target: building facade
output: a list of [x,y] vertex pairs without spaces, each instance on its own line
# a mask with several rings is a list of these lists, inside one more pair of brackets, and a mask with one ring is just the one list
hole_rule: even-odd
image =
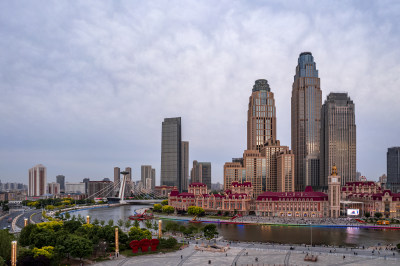
[[356,181],[356,135],[355,112],[355,106],[353,102],[350,98],[347,93],[330,93],[327,98],[321,109],[321,127],[320,150],[320,176],[319,185],[323,187],[327,187],[327,180],[333,165],[336,165],[338,173],[341,178],[342,185],[348,182]]
[[394,192],[400,192],[400,147],[390,147],[392,148],[388,148],[387,155],[387,187],[393,191]]
[[320,172],[319,167],[320,131],[320,113],[322,101],[322,92],[320,88],[320,80],[318,76],[318,71],[311,52],[304,52],[300,54],[292,88],[291,107],[291,134],[292,148],[295,158],[295,187],[296,191],[303,191],[306,186],[310,185],[315,187],[319,187],[319,176]]
[[60,192],[65,192],[65,176],[63,175],[57,175],[56,177],[56,181],[59,185],[60,183]]
[[188,190],[189,178],[189,142],[187,141],[182,141],[181,146],[181,155],[182,165],[181,163],[182,171],[182,182],[181,180],[182,185],[182,189],[183,191],[187,191]]
[[58,195],[60,194],[60,184],[56,182],[51,182],[53,183],[48,183],[47,191],[49,193],[47,194]]
[[114,189],[113,188],[113,182],[109,181],[89,181],[88,186],[88,196],[94,198],[104,198],[111,197],[113,194]]
[[294,165],[295,161],[293,152],[292,151],[287,149],[288,150],[281,151],[279,155],[277,157],[277,191],[280,192],[293,192],[295,191],[294,174]]
[[181,153],[181,120],[180,116],[175,118],[165,118],[162,124],[161,156],[161,166],[160,181],[160,185],[171,186],[177,186],[179,191],[183,191],[182,176],[182,169],[181,162],[182,164]]
[[29,181],[28,196],[35,196],[33,197],[40,196],[46,194],[47,176],[47,171],[46,167],[41,164],[40,164],[31,168],[28,173],[29,177]]
[[209,162],[199,162],[195,160],[193,162],[193,166],[191,170],[191,183],[202,183],[206,184],[207,188],[211,190],[211,163]]
[[268,140],[276,140],[276,115],[274,95],[271,90],[267,80],[263,79],[260,79],[255,81],[249,101],[248,109],[247,132],[247,150],[260,150]]
[[65,194],[86,194],[85,189],[85,183],[82,182],[78,183],[72,183],[66,182],[65,185]]

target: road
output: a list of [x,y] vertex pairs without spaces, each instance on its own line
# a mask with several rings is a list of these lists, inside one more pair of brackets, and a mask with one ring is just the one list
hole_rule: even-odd
[[[9,218],[12,218],[12,221],[15,222],[15,225],[20,228],[23,228],[24,224],[24,218],[27,218],[29,221],[30,216],[34,213],[38,213],[37,214],[33,216],[33,220],[36,224],[41,222],[41,210],[28,210],[24,212],[20,211],[16,212],[13,212],[5,216],[0,222],[0,229],[8,228],[9,225],[10,227],[10,231],[12,231],[12,227],[11,229],[12,223],[8,223]],[[17,221],[15,219],[18,217]]]

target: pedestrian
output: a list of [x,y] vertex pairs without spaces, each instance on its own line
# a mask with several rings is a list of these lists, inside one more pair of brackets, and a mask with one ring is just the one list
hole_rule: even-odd
[[181,255],[181,259],[183,259],[183,255]]
[[345,259],[345,255],[343,255],[343,261]]

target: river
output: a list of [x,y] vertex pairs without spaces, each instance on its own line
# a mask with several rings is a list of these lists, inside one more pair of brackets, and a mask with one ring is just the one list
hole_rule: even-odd
[[[218,229],[220,236],[227,240],[236,241],[250,241],[289,244],[310,244],[312,235],[312,243],[318,245],[333,245],[337,246],[341,245],[348,246],[374,246],[379,244],[396,244],[400,242],[400,230],[378,229],[369,229],[349,227],[345,228],[341,227],[321,227],[315,226],[311,227],[301,226],[263,225],[248,225],[218,224]],[[148,205],[126,205],[118,207],[109,207],[89,209],[72,212],[71,215],[90,216],[92,221],[95,219],[107,221],[111,219],[114,220],[114,225],[120,219],[126,221],[130,215],[134,215],[134,210],[149,207]],[[187,222],[178,222],[182,224]]]

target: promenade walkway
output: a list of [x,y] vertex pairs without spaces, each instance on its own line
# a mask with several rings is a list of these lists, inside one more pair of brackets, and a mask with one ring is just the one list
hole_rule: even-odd
[[[171,266],[180,265],[273,265],[367,265],[400,265],[400,255],[396,251],[393,257],[393,251],[381,251],[372,253],[371,250],[365,250],[345,248],[314,247],[309,251],[309,247],[297,246],[292,250],[289,245],[276,245],[253,243],[231,243],[231,248],[225,253],[200,252],[194,249],[196,242],[192,241],[188,248],[173,253],[148,255],[126,258],[121,258],[117,260],[106,261],[95,264],[100,266],[119,265],[119,266],[138,265],[148,266],[155,265]],[[306,262],[304,259],[306,253],[318,255],[318,262]],[[219,241],[217,245],[227,245],[228,241]]]

